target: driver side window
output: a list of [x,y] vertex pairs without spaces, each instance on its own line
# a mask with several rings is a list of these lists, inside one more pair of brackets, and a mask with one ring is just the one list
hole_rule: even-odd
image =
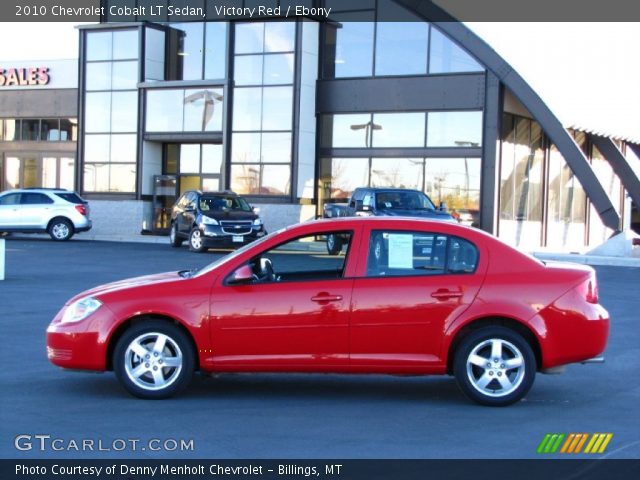
[[333,280],[342,278],[343,276],[352,236],[352,232],[336,232],[342,239],[346,254],[333,255],[328,253],[324,237],[317,235],[311,235],[295,239],[264,252],[250,261],[250,266],[254,275],[254,283],[302,281]]

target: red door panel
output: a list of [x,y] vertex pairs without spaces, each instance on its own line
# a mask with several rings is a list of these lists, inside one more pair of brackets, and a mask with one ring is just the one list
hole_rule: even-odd
[[353,283],[351,279],[272,283],[226,287],[215,290],[211,302],[211,325],[214,368],[220,370],[257,370],[278,371],[319,370],[329,367],[346,366],[348,362],[349,308]]

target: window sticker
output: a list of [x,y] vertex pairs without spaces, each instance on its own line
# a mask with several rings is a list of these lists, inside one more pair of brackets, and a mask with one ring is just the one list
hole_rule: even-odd
[[388,268],[394,268],[413,269],[413,234],[388,234]]

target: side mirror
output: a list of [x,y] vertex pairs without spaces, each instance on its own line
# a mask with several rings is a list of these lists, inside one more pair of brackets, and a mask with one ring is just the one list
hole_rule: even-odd
[[445,212],[446,212],[448,208],[447,205],[443,200],[442,202],[440,202],[439,210]]
[[251,267],[248,265],[243,265],[234,271],[226,283],[235,285],[240,284],[250,283],[253,279],[253,273]]
[[364,207],[363,202],[362,200],[356,200],[355,203],[355,210],[358,211],[364,211]]

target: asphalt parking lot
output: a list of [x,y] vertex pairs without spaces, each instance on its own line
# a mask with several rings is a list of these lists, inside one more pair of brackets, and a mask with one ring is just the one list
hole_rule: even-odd
[[[3,389],[0,398],[0,458],[41,458],[377,458],[539,458],[535,451],[546,433],[609,432],[614,434],[605,455],[609,458],[640,458],[640,281],[640,269],[620,267],[598,267],[601,302],[612,315],[612,329],[605,365],[571,365],[563,376],[538,375],[533,388],[525,400],[511,407],[499,409],[478,406],[466,400],[450,377],[409,377],[314,375],[223,375],[215,378],[196,376],[190,388],[178,397],[162,401],[142,401],[127,395],[111,373],[97,374],[64,371],[49,364],[45,350],[45,328],[68,297],[97,284],[150,273],[200,267],[215,259],[221,253],[193,254],[185,248],[172,249],[167,245],[76,241],[56,243],[45,239],[7,238],[6,279],[0,283],[0,383]],[[155,451],[130,449],[81,452],[69,447],[69,440],[99,440],[105,448],[122,439],[193,440],[193,451]],[[31,450],[19,450],[13,445],[18,435],[48,435],[61,440],[62,451],[40,450],[37,441]]]

